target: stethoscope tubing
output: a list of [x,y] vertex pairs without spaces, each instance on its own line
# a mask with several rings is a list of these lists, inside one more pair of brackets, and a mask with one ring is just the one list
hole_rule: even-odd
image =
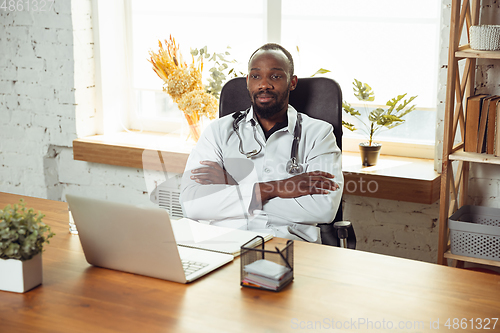
[[[243,146],[243,141],[239,133],[239,124],[246,116],[250,110],[250,108],[244,111],[236,112],[233,115],[233,130],[238,137],[239,141],[239,149],[240,153],[248,158],[253,158],[260,154],[264,146],[257,137],[256,132],[256,123],[252,118],[251,123],[253,131],[253,135],[255,140],[259,145],[259,150],[255,149],[249,152],[245,152]],[[301,138],[302,123],[302,119],[301,114],[297,113],[297,118],[294,131],[294,136],[291,150],[291,154],[290,159],[287,163],[286,167],[286,171],[290,174],[299,174],[303,172],[303,168],[298,162],[298,145]]]

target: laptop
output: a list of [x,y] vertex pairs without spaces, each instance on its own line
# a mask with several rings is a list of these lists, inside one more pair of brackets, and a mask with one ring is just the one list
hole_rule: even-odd
[[66,198],[76,225],[81,243],[87,262],[92,265],[181,283],[189,283],[233,260],[233,255],[177,246],[168,212],[164,209],[129,205],[83,197],[67,194]]

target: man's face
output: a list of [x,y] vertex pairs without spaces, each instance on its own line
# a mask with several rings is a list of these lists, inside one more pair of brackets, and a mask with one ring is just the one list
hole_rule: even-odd
[[290,74],[289,64],[285,55],[280,51],[270,50],[264,51],[260,50],[254,55],[250,62],[249,69],[249,73],[247,77],[247,87],[249,92],[253,107],[257,115],[265,119],[271,118],[287,108],[288,104],[290,90],[294,90],[297,82],[296,76],[289,78]]

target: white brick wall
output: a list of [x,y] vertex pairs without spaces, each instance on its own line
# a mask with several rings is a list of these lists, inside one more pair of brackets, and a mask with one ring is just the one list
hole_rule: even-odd
[[0,190],[8,192],[55,199],[60,199],[63,190],[67,184],[73,183],[91,186],[90,173],[81,172],[87,164],[69,159],[63,160],[51,153],[55,149],[59,154],[72,153],[70,148],[78,130],[83,135],[95,134],[95,125],[93,121],[95,112],[94,99],[93,38],[91,22],[91,0],[74,0],[72,1],[56,1],[51,11],[39,12],[28,11],[12,12],[0,10]]
[[[95,91],[92,24],[90,0],[55,1],[53,11],[40,13],[26,12],[0,12],[0,191],[61,200],[66,193],[76,193],[106,199],[115,199],[132,203],[142,200],[148,201],[142,170],[89,163],[73,160],[71,147],[74,137],[95,134]],[[433,262],[436,258],[438,204],[425,205],[345,195],[344,217],[354,223],[358,238],[359,250],[374,252]],[[473,170],[474,199],[493,204],[498,193],[500,175],[496,171],[488,169]],[[442,47],[439,94],[440,104],[444,101],[448,36],[449,12],[449,0],[443,0]],[[488,69],[488,86],[499,82],[498,76]],[[497,7],[498,3],[493,0],[488,0]]]
[[[72,34],[71,15],[58,13],[59,7],[66,3],[57,1],[52,11],[46,12],[36,12],[24,11],[18,12],[0,11],[0,73],[0,110],[2,117],[0,124],[0,154],[2,162],[0,166],[0,190],[5,191],[43,197],[47,196],[43,159],[50,144],[71,145],[71,139],[75,137],[74,124],[74,106],[68,111],[68,105],[74,104],[74,94],[72,90],[74,78],[73,69]],[[56,36],[70,36],[63,44]]]
[[357,240],[357,249],[372,252],[431,262],[436,262],[437,256],[438,228],[437,229],[439,210],[438,202],[432,205],[411,203],[381,199],[344,195],[344,219],[351,221],[355,229]]

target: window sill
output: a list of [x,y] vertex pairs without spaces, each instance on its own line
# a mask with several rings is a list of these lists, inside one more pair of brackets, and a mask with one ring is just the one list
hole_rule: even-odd
[[[431,204],[439,200],[440,175],[434,171],[434,164],[432,159],[424,159],[381,155],[377,165],[370,167],[362,167],[358,153],[343,152],[343,171],[345,179],[344,193],[346,194],[410,202],[427,204]],[[183,173],[190,152],[194,144],[187,142],[175,135],[148,132],[148,133],[131,131],[107,135],[99,135],[73,140],[73,152],[75,160],[136,168],[143,168],[142,155],[145,150],[152,151],[161,150],[163,155],[166,169],[172,172]]]

